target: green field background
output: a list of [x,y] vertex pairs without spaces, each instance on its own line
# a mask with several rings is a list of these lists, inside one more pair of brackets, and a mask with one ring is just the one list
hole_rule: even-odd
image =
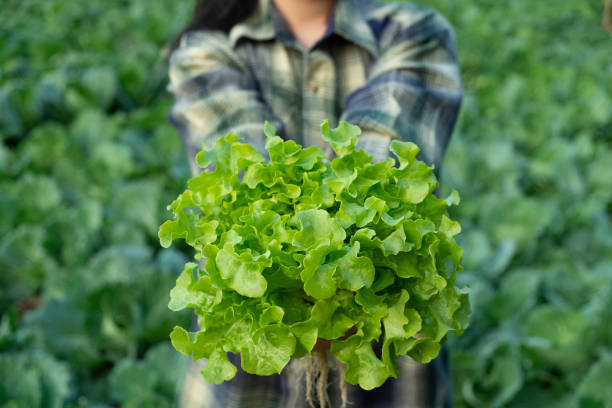
[[[166,118],[173,99],[166,93],[167,67],[163,60],[168,43],[191,15],[192,2],[128,0],[3,0],[0,31],[0,407],[174,407],[188,361],[172,349],[167,336],[174,324],[189,325],[190,315],[168,311],[169,291],[191,252],[179,245],[162,251],[157,238],[157,227],[171,215],[164,209],[184,188],[189,171],[181,140]],[[443,193],[457,188],[463,201],[452,213],[464,227],[458,241],[466,249],[460,283],[469,285],[473,311],[470,327],[462,337],[450,339],[456,407],[564,407],[593,408],[612,407],[612,34],[601,26],[603,0],[509,0],[419,0],[443,13],[455,28],[465,90],[461,115],[442,168]]]

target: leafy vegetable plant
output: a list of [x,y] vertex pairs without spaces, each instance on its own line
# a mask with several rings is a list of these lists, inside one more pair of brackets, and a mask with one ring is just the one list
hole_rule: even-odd
[[[416,158],[419,150],[414,143],[393,141],[390,148],[399,161],[397,167],[394,158],[375,163],[363,150],[355,150],[360,128],[343,122],[333,130],[326,121],[321,127],[323,138],[332,145],[337,157],[330,161],[316,145],[304,149],[293,141],[283,141],[267,123],[264,129],[269,160],[231,133],[197,155],[198,166],[215,169],[188,180],[188,188],[169,207],[175,219],[164,222],[159,231],[161,246],[168,247],[174,239],[183,239],[196,250],[196,262],[188,262],[171,293],[170,308],[177,311],[188,307],[196,310],[200,331],[191,333],[178,326],[170,334],[175,349],[196,359],[208,358],[203,377],[213,384],[233,378],[237,370],[227,357],[227,352],[240,353],[242,369],[251,374],[264,375],[280,373],[290,360],[310,354],[318,338],[331,341],[331,353],[346,366],[345,380],[368,390],[399,374],[398,356],[407,355],[424,364],[436,357],[449,332],[461,333],[467,325],[469,310],[467,295],[455,287],[456,273],[461,270],[462,249],[453,240],[461,225],[445,216],[446,207],[460,201],[455,191],[445,200],[433,195],[438,184],[431,167]],[[376,356],[371,341],[382,342],[382,356]]]

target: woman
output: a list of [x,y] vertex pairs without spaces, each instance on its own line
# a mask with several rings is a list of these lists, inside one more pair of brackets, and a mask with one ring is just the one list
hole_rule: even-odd
[[[208,147],[231,130],[265,155],[263,125],[265,119],[275,126],[281,136],[306,146],[318,145],[332,158],[333,152],[320,137],[320,124],[327,118],[334,127],[340,119],[358,125],[362,130],[358,146],[379,161],[388,158],[388,147],[392,139],[411,140],[421,147],[421,159],[435,166],[437,173],[457,117],[462,93],[452,29],[445,19],[430,9],[408,3],[379,3],[368,0],[199,0],[193,20],[178,38],[170,59],[170,89],[176,100],[168,117],[177,128],[186,147],[193,175],[200,173],[194,159],[204,141]],[[367,392],[349,385],[348,398],[352,407],[446,407],[451,405],[450,381],[445,349],[440,357],[427,365],[416,364],[406,357],[401,357],[402,372],[398,379],[390,379],[380,388]],[[188,376],[182,401],[185,407],[306,407],[305,400],[293,400],[291,380],[285,373],[268,377],[251,376],[239,370],[235,379],[220,386],[207,385],[196,373]],[[339,399],[330,386],[333,402]],[[231,356],[235,364],[240,364],[236,356]]]

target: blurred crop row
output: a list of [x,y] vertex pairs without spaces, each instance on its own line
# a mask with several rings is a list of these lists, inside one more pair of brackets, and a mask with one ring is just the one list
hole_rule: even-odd
[[604,0],[575,0],[559,2],[516,0],[502,3],[489,0],[452,1],[446,0],[423,0],[444,13],[455,26],[466,94],[460,121],[443,165],[443,188],[455,188],[462,193],[462,203],[453,213],[464,227],[459,242],[465,249],[463,282],[470,285],[473,310],[471,325],[463,337],[451,340],[455,398],[460,407],[612,407],[612,325],[612,160],[612,33],[604,30],[601,24]]
[[161,59],[162,49],[187,19],[190,5],[166,1],[18,1],[3,2],[3,16],[0,20],[0,298],[0,407],[118,406],[172,406],[188,362],[169,345],[168,333],[176,323],[189,324],[189,315],[173,313],[167,309],[168,293],[186,259],[183,250],[160,250],[156,231],[165,215],[165,206],[182,190],[189,171],[181,142],[166,117],[171,101],[165,90],[167,70]]

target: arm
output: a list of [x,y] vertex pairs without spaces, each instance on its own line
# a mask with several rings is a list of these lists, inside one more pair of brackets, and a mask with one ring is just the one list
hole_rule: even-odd
[[373,66],[365,86],[358,89],[349,96],[341,119],[360,126],[363,131],[358,145],[374,156],[376,161],[388,158],[388,148],[391,140],[396,139],[414,141],[421,149],[421,158],[438,169],[449,141],[458,113],[462,97],[462,91],[452,29],[443,17],[429,9],[421,9],[408,11],[403,9],[393,17],[381,34],[379,57]]
[[243,62],[229,44],[227,36],[221,32],[203,31],[187,32],[181,39],[180,45],[171,57],[169,70],[170,82],[168,89],[175,97],[175,102],[169,114],[169,118],[179,132],[187,151],[192,172],[195,176],[201,171],[195,162],[195,154],[202,149],[202,141],[209,147],[219,138],[230,132],[234,132],[266,157],[263,123],[267,120],[283,133],[282,124],[262,99],[255,80]]

